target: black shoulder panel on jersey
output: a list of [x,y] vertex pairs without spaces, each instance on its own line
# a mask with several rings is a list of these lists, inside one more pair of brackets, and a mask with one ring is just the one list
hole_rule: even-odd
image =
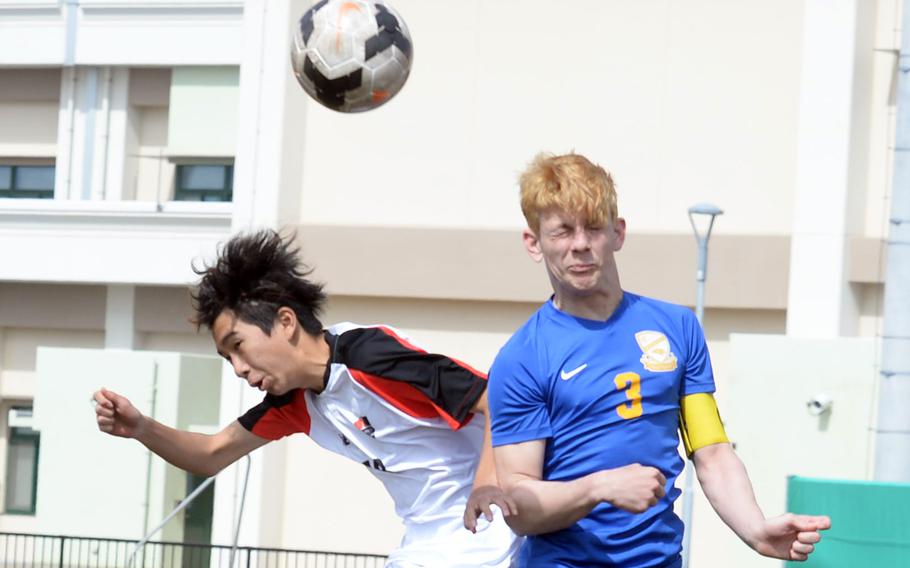
[[248,410],[245,414],[238,418],[238,422],[248,431],[253,432],[255,426],[271,408],[279,408],[293,402],[294,390],[279,396],[268,394],[264,397],[263,401]]
[[352,329],[337,337],[332,362],[345,364],[350,368],[391,380],[404,382],[416,389],[460,424],[466,419],[486,388],[486,377],[464,365],[444,355],[429,353],[411,345],[405,340],[396,336],[390,329],[378,327]]

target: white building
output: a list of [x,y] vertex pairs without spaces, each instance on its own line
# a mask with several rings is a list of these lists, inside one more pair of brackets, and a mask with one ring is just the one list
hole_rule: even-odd
[[[723,207],[711,244],[705,328],[714,359],[721,410],[767,514],[783,512],[786,474],[863,478],[871,475],[875,339],[881,320],[883,241],[886,237],[900,4],[895,0],[602,1],[396,0],[413,36],[415,58],[410,79],[400,95],[379,110],[359,115],[337,115],[306,98],[287,63],[290,33],[309,2],[292,0],[0,0],[0,501],[0,531],[43,532],[41,487],[34,493],[37,444],[27,416],[34,400],[37,426],[51,422],[36,399],[38,347],[51,347],[212,354],[211,340],[188,324],[192,263],[212,259],[216,245],[235,231],[264,226],[295,229],[307,258],[333,295],[325,321],[383,322],[399,326],[428,345],[482,367],[550,291],[544,272],[525,257],[520,244],[516,175],[538,151],[581,151],[613,172],[630,235],[618,261],[625,289],[689,305],[694,302],[695,247],[685,210],[701,200]],[[386,553],[401,535],[390,502],[366,470],[325,454],[299,436],[257,452],[241,542],[250,545]],[[696,504],[692,554],[699,567],[778,565],[748,552],[699,497]],[[213,542],[230,543],[238,472],[231,468],[216,483]],[[257,400],[225,368],[217,400],[222,426]],[[833,411],[822,420],[805,413],[805,401],[818,393],[833,397]],[[115,456],[129,444],[99,435],[86,442]],[[354,539],[333,529],[353,517],[364,523]],[[98,521],[81,533],[113,537],[119,528]],[[91,408],[79,399],[74,407],[92,422]]]

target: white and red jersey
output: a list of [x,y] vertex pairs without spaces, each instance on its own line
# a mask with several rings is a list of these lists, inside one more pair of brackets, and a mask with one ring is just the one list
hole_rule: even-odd
[[405,523],[406,533],[401,547],[390,556],[389,566],[507,566],[519,543],[499,517],[485,531],[472,534],[462,527],[462,516],[473,482],[485,428],[484,416],[470,412],[486,389],[486,375],[457,360],[423,350],[394,328],[343,323],[330,327],[325,334],[331,353],[322,393],[297,388],[281,396],[267,395],[263,401],[238,419],[245,428],[260,437],[275,440],[301,431],[321,446],[364,465],[384,484],[395,504],[396,511]]

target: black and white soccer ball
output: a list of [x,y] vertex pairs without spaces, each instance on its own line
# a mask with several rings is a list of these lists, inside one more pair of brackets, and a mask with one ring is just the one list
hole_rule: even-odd
[[380,0],[321,0],[312,6],[301,18],[291,46],[291,63],[297,79],[307,93],[320,103],[333,110],[351,113],[369,110],[384,104],[400,91],[408,78],[412,57],[412,42],[404,21],[389,5]]

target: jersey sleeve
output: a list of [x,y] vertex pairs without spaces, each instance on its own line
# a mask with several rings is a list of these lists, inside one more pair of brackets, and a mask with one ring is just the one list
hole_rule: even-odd
[[536,359],[519,357],[514,353],[504,349],[497,357],[490,371],[490,383],[488,397],[491,413],[492,440],[493,446],[501,446],[552,437],[552,430],[548,408],[546,402],[546,389],[543,383],[544,379],[535,368]]
[[418,347],[392,329],[385,327],[367,327],[349,330],[338,336],[334,343],[333,361],[345,363],[356,381],[398,409],[412,416],[423,418],[441,417],[452,429],[457,429],[467,423],[472,416],[471,411],[486,389],[487,376],[462,362],[445,355],[430,353]]
[[248,410],[245,414],[238,418],[238,422],[247,430],[263,439],[276,440],[295,433],[302,433],[309,434],[311,421],[303,389],[295,389],[282,396],[266,395],[261,403]]
[[701,325],[694,314],[690,310],[684,309],[683,329],[686,345],[685,373],[680,385],[680,398],[697,393],[714,393],[715,387],[712,365]]

